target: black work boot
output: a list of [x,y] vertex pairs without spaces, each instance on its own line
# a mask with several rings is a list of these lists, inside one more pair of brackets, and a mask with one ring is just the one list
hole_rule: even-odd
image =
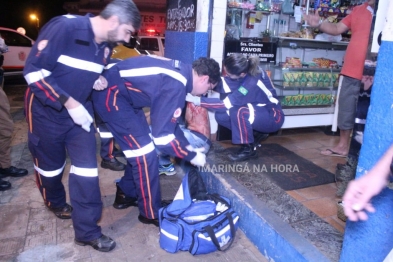
[[138,206],[137,199],[137,198],[130,197],[126,196],[119,186],[118,187],[118,183],[116,183],[117,190],[116,193],[116,197],[114,202],[113,207],[117,209],[124,209],[129,207],[130,206]]
[[88,245],[92,247],[96,250],[103,252],[108,252],[114,249],[116,245],[116,242],[111,238],[107,236],[102,234],[100,238],[90,241],[83,241],[75,239],[76,240],[74,240],[77,245],[84,246]]
[[48,209],[55,214],[58,218],[63,219],[71,219],[71,215],[73,210],[72,206],[66,203],[64,206],[60,207],[53,207],[47,206]]
[[124,164],[116,159],[117,158],[113,158],[109,160],[102,160],[101,165],[102,168],[109,169],[115,171],[121,171],[125,170],[125,164]]
[[228,155],[231,160],[234,161],[244,161],[252,158],[256,158],[258,155],[253,143],[249,144],[245,144],[241,145],[241,147],[236,153],[230,154]]
[[11,187],[11,183],[7,181],[5,181],[1,179],[0,180],[0,191],[4,191],[10,189]]
[[261,142],[265,141],[269,136],[269,133],[262,133],[255,130],[253,131],[254,141],[254,148],[259,147]]

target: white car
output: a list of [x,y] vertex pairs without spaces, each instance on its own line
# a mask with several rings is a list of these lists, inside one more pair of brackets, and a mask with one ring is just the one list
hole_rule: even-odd
[[25,35],[21,34],[17,31],[9,28],[0,27],[0,32],[1,36],[5,41],[5,43],[8,47],[8,52],[3,54],[4,56],[4,62],[2,66],[5,71],[19,71],[23,70],[26,60],[35,41]]
[[139,44],[137,46],[138,49],[145,50],[152,54],[159,56],[164,56],[165,44],[165,37],[161,36],[137,36]]

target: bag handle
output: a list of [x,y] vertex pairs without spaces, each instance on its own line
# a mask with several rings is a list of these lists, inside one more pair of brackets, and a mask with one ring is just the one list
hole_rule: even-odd
[[208,225],[204,228],[214,244],[217,248],[217,249],[221,251],[225,251],[230,248],[234,240],[236,232],[235,230],[235,226],[231,214],[227,213],[226,216],[228,219],[230,227],[232,237],[228,244],[227,244],[225,248],[221,249],[218,240],[215,235],[213,228],[209,225]]

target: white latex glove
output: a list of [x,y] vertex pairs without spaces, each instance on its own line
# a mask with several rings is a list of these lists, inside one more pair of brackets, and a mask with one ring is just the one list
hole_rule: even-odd
[[196,152],[196,156],[190,161],[191,163],[192,164],[196,166],[204,166],[206,163],[206,155],[203,153],[202,152],[204,151],[204,147],[200,148],[194,148],[190,145],[189,145],[186,147],[189,151]]
[[80,104],[80,105],[72,109],[67,109],[69,114],[73,120],[75,124],[79,125],[85,130],[88,132],[90,132],[90,127],[93,121],[93,119],[83,105]]
[[99,77],[95,82],[93,86],[93,89],[98,90],[98,91],[106,89],[108,85],[108,83],[105,77],[101,76],[99,76]]
[[191,95],[193,94],[187,93],[186,97],[186,101],[190,102],[198,106],[200,106],[201,100],[201,99],[199,96],[195,96]]

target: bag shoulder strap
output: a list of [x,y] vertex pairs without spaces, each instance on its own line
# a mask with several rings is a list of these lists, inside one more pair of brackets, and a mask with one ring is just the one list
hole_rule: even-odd
[[226,245],[225,248],[221,248],[221,247],[216,236],[215,235],[213,228],[209,225],[208,225],[205,227],[204,228],[214,244],[217,248],[218,250],[223,251],[224,251],[230,248],[234,240],[236,232],[234,222],[232,216],[228,211],[226,214],[226,216],[229,222],[231,233],[232,236],[230,240]]

